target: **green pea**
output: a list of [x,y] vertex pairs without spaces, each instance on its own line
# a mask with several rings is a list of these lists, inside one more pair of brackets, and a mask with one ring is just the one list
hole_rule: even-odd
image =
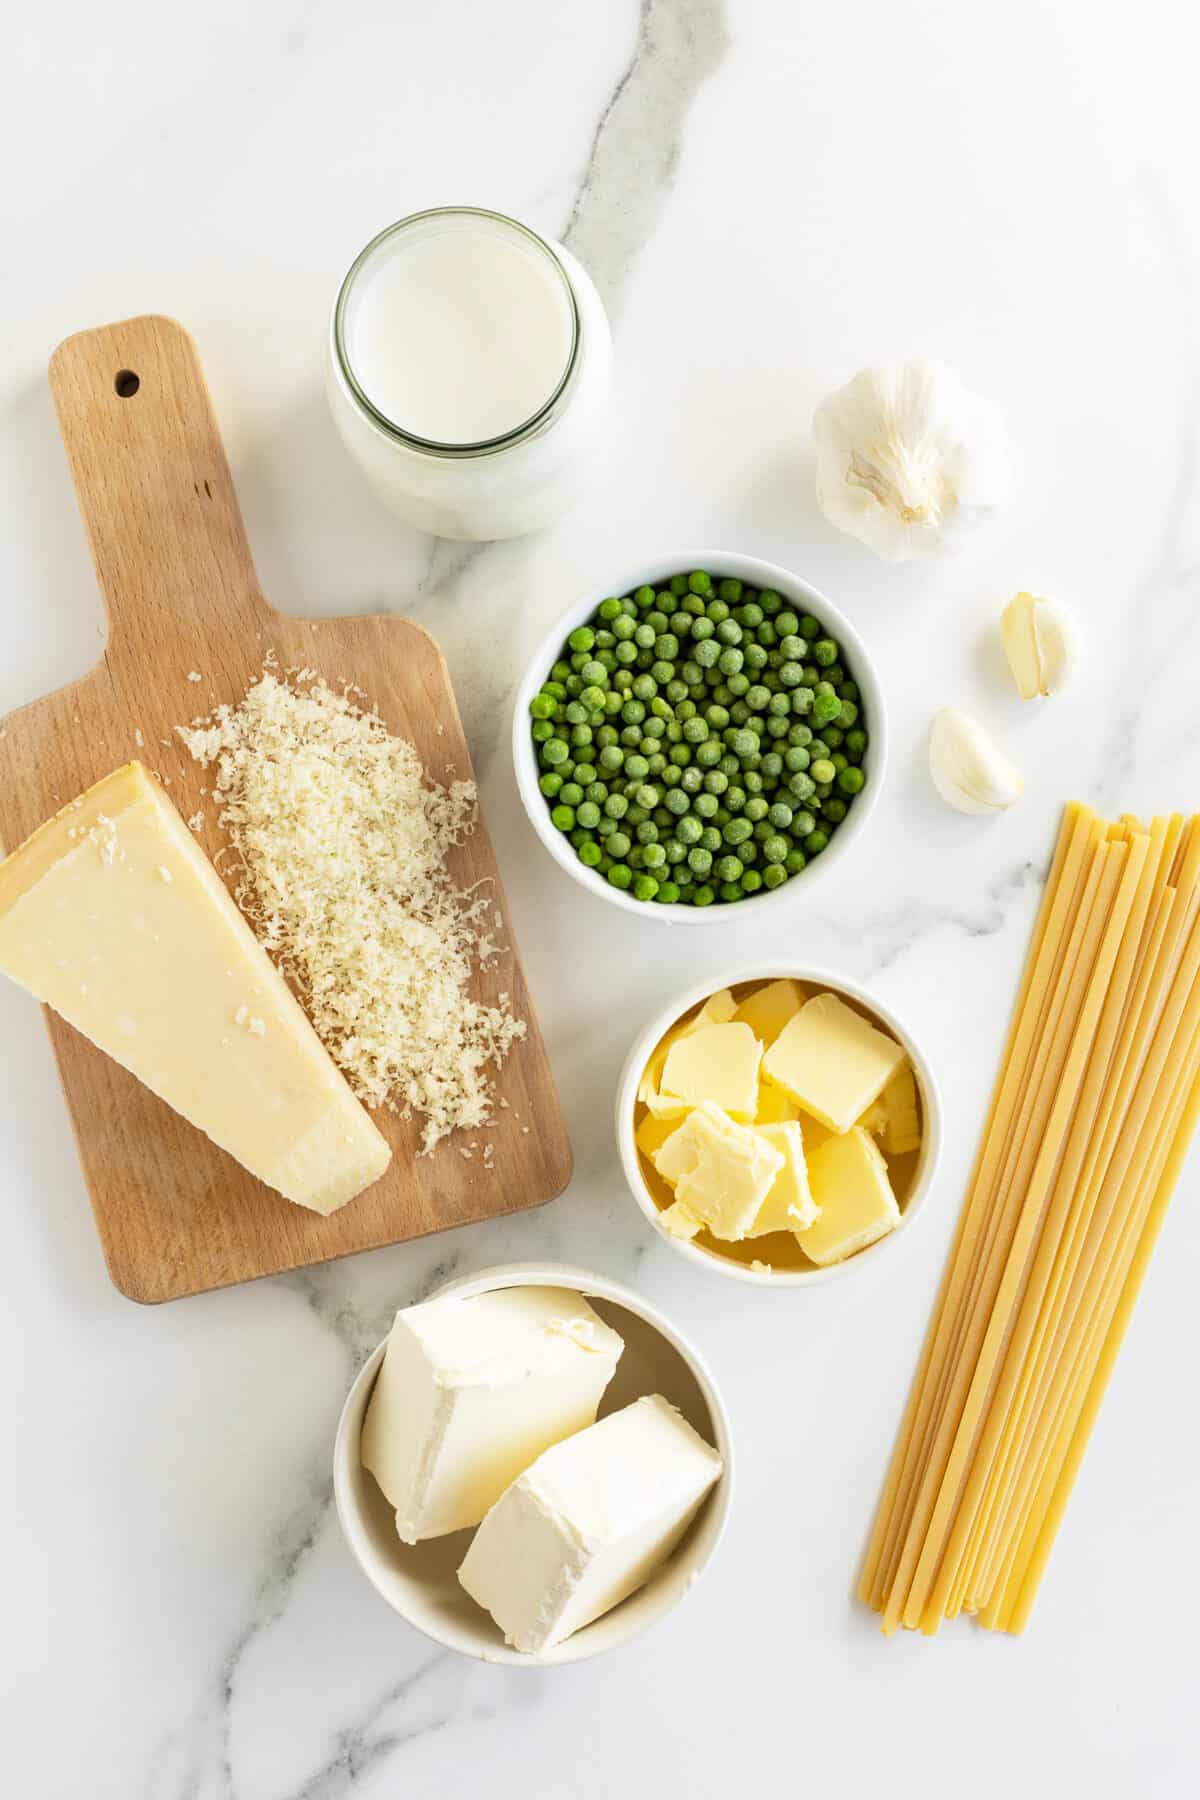
[[614,858],[621,859],[627,857],[631,849],[631,839],[625,831],[617,830],[610,834],[607,840],[607,850]]
[[673,904],[679,901],[681,889],[674,881],[664,881],[659,884],[658,892],[655,897],[656,902],[662,904]]
[[696,595],[709,595],[712,585],[710,576],[705,571],[694,571],[686,579],[686,586]]
[[784,608],[775,615],[774,625],[777,636],[781,639],[791,635],[806,635],[799,632],[799,620],[794,612]]
[[686,792],[680,787],[676,786],[669,789],[665,796],[665,806],[671,814],[680,817],[690,810],[690,799]]
[[579,859],[586,867],[595,868],[601,861],[603,853],[599,845],[593,839],[589,839],[579,846],[578,853]]
[[820,756],[810,764],[811,779],[818,784],[831,783],[835,778],[837,771],[831,760],[826,756]]
[[548,798],[554,798],[559,792],[563,784],[563,777],[555,771],[548,771],[539,778],[540,791]]
[[712,792],[704,791],[695,796],[693,803],[693,810],[701,819],[711,819],[715,814],[718,807],[718,799]]
[[719,796],[725,793],[729,785],[729,778],[719,767],[708,771],[704,778],[704,788],[709,794]]
[[743,645],[745,667],[755,673],[760,673],[768,667],[769,653],[761,644],[754,642]]
[[758,891],[762,886],[762,876],[756,869],[744,866],[740,878],[740,886],[745,894],[752,894]]
[[848,805],[846,801],[832,797],[823,803],[822,810],[822,817],[827,822],[835,824],[841,823],[847,815]]
[[553,697],[544,693],[538,693],[530,703],[530,712],[532,717],[537,720],[547,720],[553,718],[557,703]]
[[757,754],[758,740],[753,733],[745,729],[735,729],[728,734],[727,741],[732,752],[741,760]]
[[788,841],[782,834],[777,834],[764,839],[762,847],[762,854],[768,864],[778,864],[784,862],[790,848]]
[[849,765],[839,772],[837,780],[838,785],[842,792],[852,796],[860,792],[864,785],[865,778],[861,770]]
[[780,862],[770,863],[763,871],[762,876],[764,886],[768,889],[774,889],[782,885],[787,879],[787,870]]
[[784,688],[797,688],[803,683],[803,671],[801,665],[794,661],[784,661],[779,666],[778,673],[780,682]]
[[581,787],[575,779],[565,783],[560,790],[558,798],[563,804],[573,807],[578,805],[583,798],[583,792]]
[[650,842],[644,845],[643,854],[643,863],[646,868],[651,870],[663,867],[666,863],[666,850],[659,842]]
[[821,637],[822,629],[819,621],[809,613],[800,618],[798,627],[800,635],[811,640]]
[[694,645],[712,640],[715,632],[715,627],[705,614],[694,620],[692,628],[692,640]]
[[614,657],[619,664],[629,665],[636,662],[638,653],[633,641],[617,642],[614,653]]
[[649,773],[649,764],[647,758],[639,752],[626,756],[623,774],[631,783],[640,784]]
[[695,888],[692,895],[692,905],[699,907],[705,907],[712,904],[715,898],[715,893],[712,887],[706,884]]
[[548,720],[535,720],[531,728],[531,735],[534,743],[541,743],[549,741],[555,734],[554,724]]
[[727,578],[720,580],[718,587],[718,594],[721,600],[731,606],[737,604],[742,597],[743,591],[743,583],[737,578]]
[[585,800],[576,806],[576,820],[579,825],[588,830],[593,830],[598,823],[601,815],[599,806],[590,800]]
[[541,750],[541,755],[544,762],[551,766],[564,765],[570,758],[569,747],[563,739],[555,737],[544,743]]
[[843,703],[834,695],[817,695],[814,699],[811,711],[811,716],[814,725],[819,731],[829,724],[839,715]]
[[819,639],[812,645],[812,653],[813,661],[823,668],[829,668],[837,662],[839,653],[838,646],[834,640],[828,637]]
[[624,817],[628,809],[628,802],[624,796],[613,792],[604,803],[604,813],[612,819],[620,819]]
[[790,876],[800,873],[806,865],[806,858],[803,852],[797,848],[793,848],[785,859],[784,868]]
[[633,884],[632,891],[635,898],[640,901],[647,902],[652,900],[656,897],[659,887],[658,881],[648,874],[639,874]]
[[848,731],[844,740],[844,747],[848,755],[859,758],[865,752],[868,740],[866,732],[859,728]]
[[625,863],[617,862],[608,870],[607,877],[610,884],[620,889],[625,889],[629,888],[633,879],[633,872]]
[[816,821],[811,813],[804,811],[794,812],[791,830],[794,837],[807,838],[815,829]]
[[805,848],[808,857],[818,854],[827,847],[829,840],[827,833],[817,828],[807,838]]
[[576,820],[576,815],[572,806],[565,804],[558,804],[551,810],[551,818],[554,825],[561,831],[567,832],[574,828]]
[[769,807],[768,816],[769,823],[778,831],[785,832],[791,825],[794,810],[784,802],[776,802]]
[[757,823],[765,819],[769,809],[767,801],[761,797],[761,794],[755,794],[747,801],[744,811],[744,817],[753,824]]
[[676,829],[676,836],[681,843],[687,846],[692,846],[698,844],[703,828],[701,820],[691,813],[679,819]]

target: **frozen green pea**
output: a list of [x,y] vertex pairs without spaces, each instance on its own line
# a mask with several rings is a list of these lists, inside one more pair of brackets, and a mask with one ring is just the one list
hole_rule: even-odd
[[593,840],[589,839],[579,847],[578,855],[580,860],[589,868],[595,868],[601,861],[603,854],[599,844]]
[[687,859],[688,865],[694,874],[703,877],[708,875],[712,867],[713,858],[711,852],[698,844],[689,851]]
[[852,796],[861,791],[865,781],[865,777],[859,768],[849,765],[840,771],[837,778],[839,787],[843,793]]
[[621,862],[616,862],[608,871],[607,878],[611,885],[620,889],[625,889],[629,888],[633,879],[633,873],[629,866]]
[[781,861],[768,864],[762,873],[763,884],[769,890],[777,888],[787,881],[787,872]]
[[555,726],[550,720],[535,720],[531,728],[531,733],[534,743],[541,743],[546,742],[555,736]]

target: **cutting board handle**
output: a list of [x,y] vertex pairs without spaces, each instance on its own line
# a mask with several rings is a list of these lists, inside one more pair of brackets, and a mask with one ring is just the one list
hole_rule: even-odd
[[202,642],[216,624],[223,634],[258,626],[271,611],[262,596],[201,364],[190,335],[174,319],[146,315],[77,334],[60,343],[49,364],[50,385],[109,620],[108,659],[170,646],[193,635]]

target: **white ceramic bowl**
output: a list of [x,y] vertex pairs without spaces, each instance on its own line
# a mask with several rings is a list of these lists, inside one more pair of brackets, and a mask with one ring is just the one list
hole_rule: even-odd
[[737,904],[739,919],[750,906],[756,918],[793,903],[840,863],[866,828],[884,780],[887,752],[887,723],[881,686],[873,663],[858,632],[842,612],[819,591],[783,567],[745,555],[715,550],[680,551],[643,563],[594,590],[562,614],[533,657],[517,693],[513,722],[513,751],[518,790],[535,832],[556,862],[585,889],[639,917],[664,923],[704,925],[728,918],[730,907],[718,901],[707,908],[639,902],[581,863],[566,836],[552,824],[549,807],[537,784],[540,773],[530,732],[530,703],[544,682],[569,632],[589,619],[604,597],[625,595],[644,583],[655,585],[683,570],[705,569],[716,579],[732,577],[758,588],[774,588],[800,611],[814,613],[845,646],[847,673],[860,687],[870,742],[862,765],[869,779],[825,851],[798,875],[774,890],[764,890]]
[[[909,1029],[873,994],[846,977],[827,969],[775,961],[718,972],[677,997],[648,1023],[630,1050],[617,1087],[616,1128],[619,1152],[627,1181],[642,1213],[660,1237],[678,1253],[699,1267],[737,1280],[774,1288],[808,1286],[854,1272],[884,1253],[911,1226],[926,1201],[940,1157],[942,1142],[942,1110],[940,1094],[931,1067]],[[866,1009],[903,1045],[913,1063],[922,1109],[922,1141],[910,1188],[902,1203],[901,1224],[874,1244],[840,1263],[796,1269],[755,1268],[664,1230],[662,1216],[644,1176],[634,1138],[636,1097],[641,1076],[657,1043],[677,1020],[722,988],[789,977],[804,986],[838,992]]]
[[695,1584],[716,1550],[728,1516],[733,1490],[732,1446],[728,1415],[711,1376],[695,1347],[654,1308],[633,1291],[602,1276],[572,1266],[542,1263],[499,1267],[445,1285],[438,1294],[469,1296],[511,1286],[560,1286],[581,1292],[622,1336],[626,1347],[599,1410],[601,1418],[645,1394],[661,1392],[720,1453],[725,1469],[673,1556],[646,1586],[614,1609],[540,1657],[509,1648],[489,1615],[467,1596],[455,1576],[472,1535],[469,1530],[410,1546],[397,1537],[392,1509],[359,1458],[361,1428],[387,1340],[376,1348],[353,1383],[341,1416],[334,1448],[334,1493],[341,1527],[356,1561],[382,1598],[409,1623],[441,1645],[481,1660],[537,1668],[587,1659],[625,1643],[673,1608]]

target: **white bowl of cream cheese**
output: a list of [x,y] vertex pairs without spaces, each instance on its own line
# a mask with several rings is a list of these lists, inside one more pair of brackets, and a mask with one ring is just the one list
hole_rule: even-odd
[[675,1551],[637,1592],[551,1649],[535,1656],[509,1647],[492,1618],[467,1595],[456,1576],[474,1534],[470,1529],[408,1545],[399,1539],[391,1506],[360,1458],[360,1444],[365,1414],[384,1358],[386,1339],[368,1358],[350,1390],[340,1421],[334,1447],[334,1493],[341,1528],[356,1562],[381,1597],[411,1625],[445,1647],[485,1661],[537,1668],[583,1660],[624,1644],[672,1609],[693,1587],[714,1555],[726,1524],[733,1493],[732,1443],[728,1416],[710,1372],[696,1349],[662,1314],[631,1289],[598,1274],[565,1265],[540,1263],[499,1267],[449,1283],[434,1296],[468,1298],[503,1288],[538,1286],[569,1289],[581,1295],[624,1340],[624,1349],[600,1407],[601,1420],[645,1395],[661,1394],[720,1455],[724,1469]]

